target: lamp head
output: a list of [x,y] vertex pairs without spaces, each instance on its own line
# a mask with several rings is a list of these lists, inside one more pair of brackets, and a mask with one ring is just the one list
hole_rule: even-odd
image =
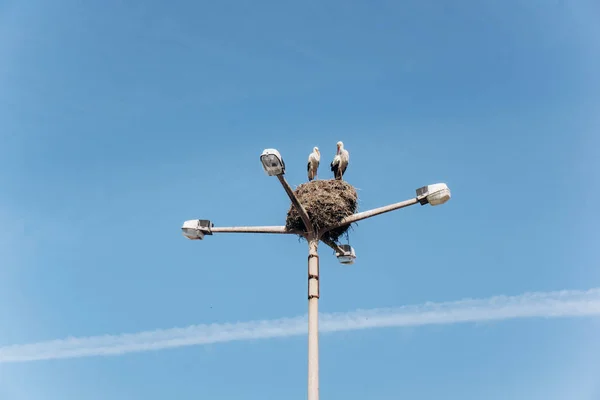
[[355,251],[353,247],[349,245],[345,244],[343,245],[339,245],[340,249],[344,252],[342,253],[336,252],[336,256],[338,260],[341,264],[349,265],[353,264],[356,257]]
[[191,240],[203,240],[205,235],[212,235],[211,227],[213,227],[213,223],[209,220],[189,220],[185,221],[182,227],[182,232],[185,237]]
[[436,184],[428,185],[420,188],[416,190],[417,198],[421,205],[429,204],[435,206],[443,204],[447,202],[451,197],[451,193],[449,187],[444,183],[438,183]]
[[263,167],[268,176],[272,176],[283,175],[285,172],[285,164],[279,152],[275,149],[265,149],[260,157]]

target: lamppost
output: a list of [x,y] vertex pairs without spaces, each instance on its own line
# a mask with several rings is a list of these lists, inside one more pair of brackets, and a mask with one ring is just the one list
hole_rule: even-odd
[[275,149],[265,149],[260,158],[265,172],[270,176],[276,176],[299,214],[306,229],[302,231],[289,230],[284,226],[215,227],[210,220],[189,220],[184,222],[182,229],[184,236],[192,240],[202,240],[205,235],[212,235],[216,233],[259,233],[282,234],[295,234],[303,236],[308,242],[308,377],[308,400],[319,400],[319,355],[318,330],[319,268],[318,243],[323,242],[334,250],[340,263],[351,265],[356,257],[354,249],[348,245],[339,245],[323,236],[330,230],[349,225],[356,222],[381,214],[417,204],[437,206],[443,204],[449,200],[451,196],[450,190],[445,183],[439,183],[422,187],[416,190],[416,196],[411,199],[351,215],[343,219],[338,223],[319,230],[315,230],[306,211],[285,179],[285,164],[279,152]]

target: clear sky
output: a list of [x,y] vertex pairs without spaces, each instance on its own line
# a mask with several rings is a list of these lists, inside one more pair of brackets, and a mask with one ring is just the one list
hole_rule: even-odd
[[[597,209],[600,134],[600,3],[594,0],[562,1],[529,0],[440,2],[428,1],[152,1],[0,0],[0,347],[76,337],[132,333],[200,324],[243,322],[301,316],[306,313],[306,245],[291,236],[217,234],[199,243],[186,240],[179,231],[184,219],[211,218],[217,226],[283,224],[289,202],[275,178],[265,176],[258,157],[264,148],[276,147],[284,156],[291,185],[306,181],[306,159],[315,144],[322,150],[321,178],[330,178],[329,164],[341,139],[352,157],[345,179],[359,189],[360,211],[407,199],[422,185],[445,181],[452,190],[452,201],[440,207],[415,206],[359,223],[349,236],[359,258],[353,266],[340,266],[329,248],[321,246],[321,311],[326,313],[568,289],[585,290],[599,287]],[[566,317],[555,319],[535,318],[332,332],[321,335],[321,398],[326,399],[455,399],[600,400],[599,319]],[[259,340],[244,340],[117,355],[0,363],[0,398],[9,400],[306,399],[306,335]]]

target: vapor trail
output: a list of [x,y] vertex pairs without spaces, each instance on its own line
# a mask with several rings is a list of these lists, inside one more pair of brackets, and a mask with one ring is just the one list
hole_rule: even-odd
[[[544,318],[600,316],[600,287],[584,291],[565,291],[528,293],[516,296],[500,296],[475,300],[470,299],[452,302],[432,303],[385,309],[357,310],[352,312],[320,314],[320,331],[324,333],[374,328],[420,326],[434,324],[449,324],[540,317]],[[307,333],[306,316],[270,320],[216,324],[194,325],[183,328],[175,328],[127,334],[96,336],[76,338],[72,337],[56,340],[0,347],[0,363],[23,362],[41,360],[114,355],[187,346],[247,340],[290,337]]]

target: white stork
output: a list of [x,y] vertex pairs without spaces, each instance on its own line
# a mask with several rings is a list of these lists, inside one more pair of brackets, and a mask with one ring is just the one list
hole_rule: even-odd
[[343,175],[345,172],[349,163],[349,152],[346,150],[344,148],[343,142],[339,141],[337,144],[337,153],[333,160],[331,164],[331,169],[334,173],[335,180],[342,180]]
[[317,176],[317,172],[320,162],[320,153],[318,147],[314,147],[313,152],[309,154],[307,168],[308,177],[309,181],[312,181]]

